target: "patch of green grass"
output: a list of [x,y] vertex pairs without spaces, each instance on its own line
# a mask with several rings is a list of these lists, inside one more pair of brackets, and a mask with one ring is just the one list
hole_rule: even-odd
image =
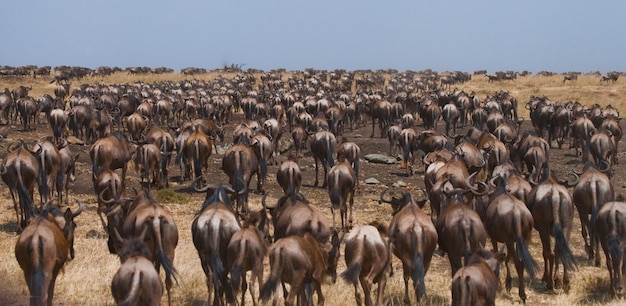
[[191,199],[189,195],[182,193],[176,193],[173,189],[169,188],[164,188],[166,189],[161,189],[156,192],[156,198],[157,202],[161,203],[178,204],[183,204],[188,203]]

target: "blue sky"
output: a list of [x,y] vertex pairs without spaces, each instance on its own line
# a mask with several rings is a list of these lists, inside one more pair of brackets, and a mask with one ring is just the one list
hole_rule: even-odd
[[119,0],[97,1],[65,1],[3,0],[3,25],[0,29],[4,44],[0,50],[0,65],[72,65],[94,68],[102,65],[125,67],[132,66],[167,67],[178,70],[184,67],[220,68],[225,65],[245,64],[244,68],[270,69],[281,68],[292,70],[308,68],[327,69],[378,69],[419,70],[424,69],[473,71],[481,68],[490,71],[508,70],[553,71],[626,71],[626,1],[416,1],[321,0],[313,1],[167,1],[163,0],[143,1]]

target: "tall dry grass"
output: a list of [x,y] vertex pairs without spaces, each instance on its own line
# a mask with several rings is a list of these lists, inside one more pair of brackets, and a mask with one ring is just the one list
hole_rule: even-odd
[[[61,305],[114,305],[109,286],[112,278],[120,263],[116,256],[108,254],[103,231],[95,211],[96,199],[92,194],[75,195],[86,203],[88,208],[77,220],[76,259],[67,263],[63,274],[58,278],[54,303]],[[528,118],[527,111],[522,107],[531,95],[548,97],[552,100],[562,102],[575,99],[586,105],[597,103],[614,105],[622,114],[626,114],[626,82],[621,79],[614,84],[600,83],[599,76],[581,75],[578,80],[563,84],[561,76],[544,77],[540,76],[521,77],[516,80],[491,83],[483,76],[474,76],[471,81],[457,87],[468,92],[473,91],[482,99],[498,90],[508,90],[520,103],[520,115]],[[207,297],[206,283],[196,251],[191,241],[191,222],[203,198],[201,195],[178,194],[167,189],[158,196],[164,206],[173,213],[180,232],[180,239],[174,263],[180,276],[177,284],[172,291],[174,305],[204,305]],[[579,263],[579,270],[574,275],[569,293],[558,289],[555,293],[545,293],[539,279],[527,280],[528,305],[624,305],[624,299],[612,299],[608,294],[608,274],[605,267],[592,267],[586,261],[581,239],[579,221],[575,219],[571,237],[573,249]],[[0,290],[0,305],[26,305],[28,301],[28,291],[14,254],[14,246],[16,239],[13,206],[7,189],[0,186],[0,278],[3,284]],[[426,276],[427,297],[424,305],[450,305],[450,268],[446,257],[435,257]],[[355,224],[363,224],[379,217],[388,223],[391,212],[390,207],[374,205],[380,190],[373,187],[363,186],[358,191],[355,212]],[[213,73],[188,77],[177,74],[130,76],[124,73],[117,73],[109,77],[101,78],[85,78],[79,82],[73,81],[71,86],[76,87],[81,83],[123,83],[171,81],[176,82],[186,79],[213,80],[219,73]],[[354,289],[339,279],[336,284],[323,286],[327,305],[354,305]],[[12,89],[20,85],[28,85],[33,87],[31,94],[36,97],[47,93],[53,95],[54,85],[49,83],[50,79],[0,78],[0,88],[8,87]],[[386,305],[401,305],[404,291],[400,261],[394,258],[395,275],[388,280],[385,295]],[[497,305],[519,304],[516,280],[510,294],[503,291],[498,294]],[[534,235],[531,249],[534,257],[540,265],[543,261],[538,237]],[[308,197],[322,197],[325,190],[307,190]],[[261,207],[257,197],[251,198],[253,210]],[[342,257],[337,271],[343,271],[345,265]],[[89,180],[89,172],[78,175],[81,179]],[[330,218],[330,210],[323,208],[323,212]],[[276,184],[275,179],[270,177],[268,184]],[[223,77],[230,78],[232,74],[223,73]],[[180,187],[174,183],[172,189]],[[268,202],[276,201],[270,198]]]

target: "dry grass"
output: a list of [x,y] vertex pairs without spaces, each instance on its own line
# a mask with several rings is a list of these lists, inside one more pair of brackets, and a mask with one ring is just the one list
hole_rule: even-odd
[[[100,221],[95,212],[96,202],[94,195],[76,195],[89,207],[77,220],[76,259],[67,263],[63,274],[57,280],[55,303],[62,305],[114,305],[110,290],[110,282],[119,265],[119,259],[107,252]],[[527,111],[522,107],[531,95],[546,96],[555,101],[577,100],[586,105],[597,103],[614,105],[622,114],[626,114],[626,104],[622,101],[626,95],[626,82],[621,79],[614,84],[600,83],[598,76],[580,75],[577,81],[562,83],[562,76],[545,77],[539,76],[522,77],[514,81],[489,83],[486,77],[475,75],[470,82],[458,87],[468,92],[473,91],[481,98],[498,90],[508,90],[520,102],[520,114],[528,119]],[[178,284],[173,290],[173,305],[204,305],[207,296],[205,280],[196,251],[192,243],[190,230],[193,217],[202,200],[202,196],[175,192],[177,187],[175,183],[172,189],[158,191],[157,197],[166,208],[173,212],[180,232],[180,239],[174,263],[180,276]],[[529,281],[527,292],[529,305],[579,304],[584,305],[623,305],[626,301],[611,299],[608,295],[608,274],[605,267],[597,268],[589,266],[585,258],[578,220],[576,218],[571,242],[579,263],[579,270],[573,278],[571,290],[567,293],[559,290],[554,293],[545,293],[539,279]],[[4,282],[0,294],[0,304],[27,305],[28,291],[21,272],[14,257],[15,231],[15,217],[10,197],[6,189],[1,189],[0,198],[0,278]],[[426,278],[428,296],[424,304],[431,305],[448,305],[450,301],[450,268],[446,257],[435,257]],[[362,185],[356,197],[355,224],[364,224],[376,217],[389,222],[390,208],[373,204],[381,189]],[[149,83],[167,80],[177,82],[186,78],[179,74],[172,74],[141,76],[129,76],[124,73],[118,73],[104,79],[88,78],[81,81],[87,83],[103,82],[108,83],[132,83],[140,81]],[[354,289],[338,279],[337,284],[324,286],[327,305],[352,305]],[[0,79],[0,88],[14,88],[19,85],[32,85],[31,95],[36,97],[46,93],[53,94],[54,87],[47,78],[37,80],[18,78]],[[404,288],[400,263],[394,259],[395,276],[388,280],[385,298],[387,305],[401,305]],[[498,296],[497,305],[519,304],[516,281],[510,295],[503,291]],[[538,238],[536,234],[530,247],[537,262],[541,265],[542,261]],[[186,77],[192,79],[213,80],[217,73]],[[311,199],[322,195],[323,189],[306,190]],[[253,196],[251,206],[257,210],[260,206],[259,199]],[[345,265],[341,259],[338,271],[345,270]],[[320,206],[321,211],[330,216],[330,210]],[[276,184],[271,177],[269,184]],[[227,78],[232,75],[222,74]],[[75,81],[72,86],[79,86]]]

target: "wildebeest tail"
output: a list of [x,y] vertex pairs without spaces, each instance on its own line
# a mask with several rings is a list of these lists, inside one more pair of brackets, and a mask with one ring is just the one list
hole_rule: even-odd
[[558,255],[566,269],[572,270],[576,269],[576,264],[574,256],[568,244],[566,239],[562,228],[560,224],[555,223],[553,226],[553,232],[555,239],[555,244]]
[[553,212],[552,210],[553,218],[553,234],[555,238],[555,248],[557,255],[561,260],[565,269],[571,270],[576,269],[576,265],[574,256],[569,246],[564,234],[562,226],[560,220],[559,208],[561,204],[561,200],[560,196],[558,192],[553,192],[552,194]]
[[356,246],[352,245],[350,246],[355,247],[351,251],[356,256],[353,256],[352,261],[348,265],[346,270],[340,274],[343,279],[351,284],[357,284],[362,267],[363,253],[364,252],[363,245],[368,237],[364,236],[363,239],[357,242]]
[[17,181],[19,202],[21,207],[20,208],[24,214],[29,214],[22,216],[23,220],[18,220],[18,222],[26,221],[24,224],[20,224],[22,228],[26,226],[31,217],[35,217],[35,212],[32,198],[31,197],[25,186],[21,171],[21,163],[16,163],[16,167]]
[[414,228],[411,232],[410,230],[411,239],[415,244],[414,253],[412,257],[414,270],[413,268],[414,289],[418,297],[422,297],[426,295],[425,280],[425,275],[424,258],[423,258],[426,235],[422,232],[419,236],[416,230],[421,231],[421,228]]
[[247,189],[247,187],[244,179],[242,170],[241,169],[241,163],[243,160],[243,152],[238,152],[238,153],[235,157],[235,161],[234,182],[234,186],[233,186],[236,192],[239,192]]
[[[267,303],[270,298],[275,290],[278,284],[279,279],[282,273],[282,250],[276,250],[277,256],[274,261],[271,257],[270,259],[271,267],[270,276],[266,282],[261,286],[259,297],[263,303]],[[274,256],[271,253],[270,256]]]
[[44,259],[43,248],[44,250],[42,238],[40,237],[37,238],[37,243],[31,251],[31,257],[36,260],[33,263],[33,267],[31,277],[31,282],[29,286],[31,296],[30,297],[30,305],[44,305],[48,302],[44,300],[44,295],[45,273],[42,266]]
[[47,183],[47,179],[48,175],[46,168],[46,155],[45,151],[42,151],[40,155],[40,165],[41,171],[42,172],[38,173],[39,179],[40,192],[41,196],[45,199],[48,199],[50,192],[49,187]]
[[[339,173],[335,171],[335,176],[334,180],[333,180],[335,184],[329,191],[329,195],[332,206],[332,207],[336,209],[341,207],[342,203],[341,193],[339,184],[338,179]],[[331,186],[330,182],[329,181],[329,186]]]
[[177,283],[177,272],[171,260],[167,257],[166,248],[163,238],[165,236],[163,232],[164,228],[160,218],[154,218],[152,221],[152,227],[155,244],[156,251],[160,262],[163,267],[166,274],[166,285],[171,283],[172,276]]
[[205,238],[205,246],[212,246],[210,253],[210,267],[213,274],[213,282],[216,294],[220,296],[222,291],[223,291],[228,302],[232,302],[234,298],[231,287],[227,279],[227,274],[219,253],[220,237],[221,220],[214,229],[213,227]]
[[333,149],[335,145],[329,137],[326,138],[327,146],[327,162],[330,167],[333,167],[335,164],[333,153],[334,150]]
[[535,278],[535,272],[539,269],[537,264],[532,257],[530,253],[527,245],[525,240],[522,236],[521,229],[521,224],[518,218],[512,218],[513,226],[516,230],[517,254],[523,263],[526,270],[531,278]]
[[133,274],[131,284],[131,286],[125,299],[117,304],[117,306],[128,306],[137,305],[141,296],[140,294],[143,275],[141,270],[137,269]]
[[94,153],[92,165],[92,175],[94,179],[98,177],[99,173],[99,166],[98,168],[99,160],[99,154],[100,146],[99,146],[94,149]]
[[244,255],[248,249],[247,245],[248,241],[243,238],[240,242],[240,247],[238,256],[235,260],[230,270],[231,280],[230,278],[231,288],[233,288],[236,293],[240,287],[242,273],[244,261]]

